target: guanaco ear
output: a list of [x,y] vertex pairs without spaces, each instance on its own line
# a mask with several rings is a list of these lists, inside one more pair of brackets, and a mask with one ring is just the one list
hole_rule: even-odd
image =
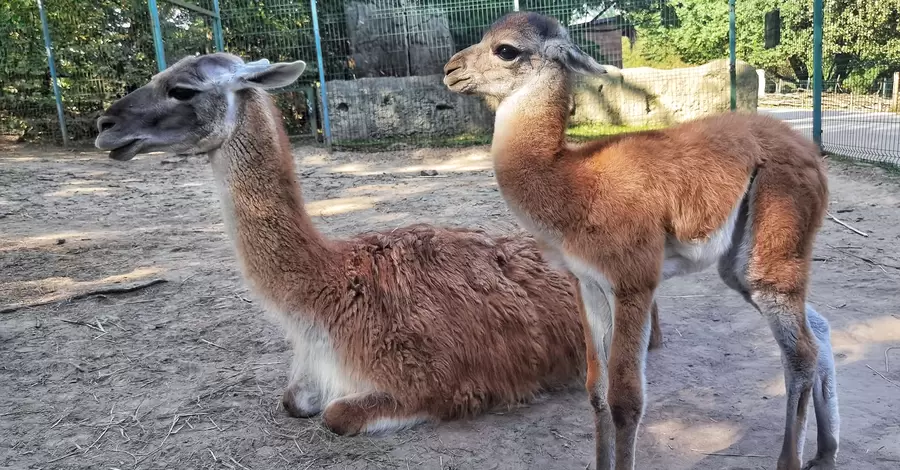
[[553,58],[561,63],[573,72],[588,75],[597,75],[606,73],[605,68],[571,41],[558,39],[546,42],[545,51],[547,56]]
[[287,86],[297,80],[306,68],[306,63],[302,61],[288,62],[270,64],[267,59],[237,65],[231,80],[231,84],[235,89],[250,88],[273,89]]

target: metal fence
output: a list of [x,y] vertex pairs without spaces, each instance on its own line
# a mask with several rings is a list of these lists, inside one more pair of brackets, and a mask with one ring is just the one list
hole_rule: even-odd
[[[452,54],[479,41],[484,31],[499,17],[514,10],[535,11],[554,16],[567,26],[576,43],[600,62],[612,66],[610,75],[580,81],[572,100],[570,138],[579,139],[629,130],[663,126],[709,113],[734,109],[751,109],[778,116],[815,138],[814,125],[820,125],[823,149],[856,158],[900,163],[900,116],[898,74],[900,70],[900,0],[875,0],[849,9],[846,2],[824,1],[825,32],[823,61],[813,61],[813,14],[821,0],[732,0],[728,2],[648,0],[178,0],[101,0],[88,9],[77,0],[45,0],[46,32],[50,47],[44,47],[39,0],[7,0],[0,8],[0,133],[23,139],[62,139],[47,52],[52,51],[67,136],[76,141],[93,138],[95,116],[111,101],[145,83],[154,72],[184,56],[224,49],[249,59],[304,60],[310,65],[300,82],[275,94],[291,136],[310,137],[339,146],[381,148],[403,145],[459,145],[489,141],[493,111],[479,100],[450,93],[441,83],[441,69]],[[814,109],[813,74],[822,72],[821,114]],[[729,51],[737,61],[730,70]]]

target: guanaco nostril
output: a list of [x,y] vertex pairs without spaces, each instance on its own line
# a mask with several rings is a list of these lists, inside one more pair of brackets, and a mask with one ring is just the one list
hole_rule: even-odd
[[458,60],[454,57],[444,65],[444,75],[448,75],[457,70],[461,68]]
[[115,120],[111,117],[107,116],[103,116],[98,119],[97,124],[98,131],[102,133],[103,132],[112,128],[115,126]]

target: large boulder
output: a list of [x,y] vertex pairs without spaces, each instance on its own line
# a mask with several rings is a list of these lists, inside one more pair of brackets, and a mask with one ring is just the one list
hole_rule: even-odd
[[[728,61],[723,59],[695,67],[666,70],[645,67],[622,69],[606,66],[608,73],[600,76],[584,77],[576,85],[573,98],[572,123],[604,123],[631,126],[654,124],[667,125],[730,109],[730,78]],[[737,109],[755,111],[757,107],[758,78],[755,69],[747,63],[738,61],[736,65],[737,81]]]
[[329,113],[333,138],[339,140],[369,139],[403,137],[415,135],[432,136],[454,136],[466,133],[482,133],[490,131],[493,124],[493,115],[489,108],[479,99],[450,92],[442,82],[443,75],[437,74],[428,76],[365,78],[354,80],[338,80],[327,82]]
[[425,75],[440,73],[443,65],[451,57],[455,50],[446,13],[441,9],[423,6],[412,0],[370,0],[366,2],[357,1],[346,3],[344,10],[350,43],[354,74],[358,77],[371,77]]
[[[416,135],[427,136],[452,136],[467,133],[483,134],[492,131],[495,103],[450,92],[443,83],[441,73],[427,76],[365,78],[354,80],[338,80],[327,82],[332,135],[338,140],[357,139],[400,138]],[[688,120],[712,113],[727,111],[730,106],[728,61],[715,61],[702,66],[669,70],[646,68],[622,69],[609,67],[606,75],[583,78],[576,85],[572,100],[572,123],[602,123],[629,126],[640,126],[649,124],[666,125]],[[755,69],[741,61],[737,65],[737,109],[755,111],[757,106],[757,77]]]

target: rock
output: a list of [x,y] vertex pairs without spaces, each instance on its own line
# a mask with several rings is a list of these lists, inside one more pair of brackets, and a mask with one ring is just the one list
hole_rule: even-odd
[[[584,78],[576,85],[573,100],[572,123],[603,123],[638,126],[653,123],[667,125],[694,119],[711,113],[728,111],[730,107],[730,81],[728,60],[714,60],[701,66],[666,70],[643,67],[623,69],[606,66],[608,74]],[[755,69],[747,63],[739,61],[736,65],[737,77],[737,109],[756,111],[758,81]]]
[[[336,80],[328,82],[328,98],[333,137],[338,140],[390,138],[456,136],[463,134],[489,134],[493,126],[493,110],[497,103],[450,92],[442,82],[443,74],[425,76],[364,78],[353,80]],[[701,66],[669,70],[646,68],[622,69],[608,67],[608,74],[582,79],[577,83],[572,101],[573,106],[572,123],[604,123],[629,126],[653,124],[667,125],[730,109],[729,64],[724,60],[717,60]],[[755,111],[757,106],[757,83],[755,70],[748,64],[737,62],[738,89],[737,98],[738,109]]]
[[438,74],[455,51],[454,44],[446,14],[442,9],[424,6],[413,0],[371,0],[367,2],[356,1],[345,4],[344,11],[350,43],[353,75],[360,77],[409,76]]
[[327,83],[332,135],[338,140],[413,136],[454,136],[466,133],[488,133],[494,124],[491,110],[479,98],[451,93],[442,82],[443,74],[436,74],[422,77],[395,77],[365,78],[354,80],[335,80]]
[[420,176],[424,176],[431,177],[439,175],[437,170],[421,170],[420,172]]

